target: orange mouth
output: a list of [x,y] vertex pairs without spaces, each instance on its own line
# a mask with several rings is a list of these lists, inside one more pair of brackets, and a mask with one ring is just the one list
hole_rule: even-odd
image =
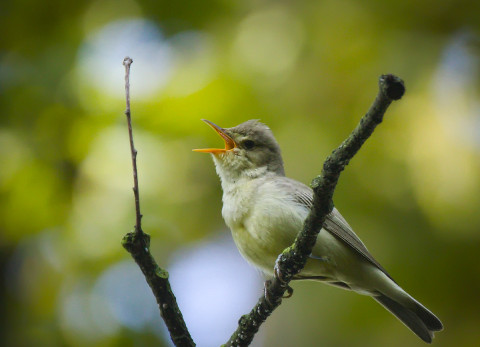
[[201,119],[209,125],[216,131],[218,135],[222,137],[225,142],[225,148],[223,149],[212,148],[200,149],[193,149],[193,151],[197,152],[210,153],[215,154],[224,153],[233,149],[237,147],[237,145],[233,139],[228,135],[226,134],[225,130],[212,122],[205,119]]

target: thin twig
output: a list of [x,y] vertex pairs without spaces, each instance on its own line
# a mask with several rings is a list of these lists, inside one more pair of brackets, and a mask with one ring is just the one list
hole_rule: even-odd
[[403,81],[394,75],[382,75],[379,80],[379,92],[371,107],[351,134],[324,162],[322,173],[313,180],[311,185],[314,192],[314,201],[311,209],[304,223],[303,229],[297,237],[293,245],[283,251],[278,258],[276,264],[276,270],[282,274],[282,280],[275,276],[266,289],[267,300],[263,295],[250,313],[241,317],[238,328],[232,335],[226,346],[248,346],[261,325],[281,302],[283,295],[288,288],[288,284],[296,274],[302,270],[315,243],[326,217],[333,209],[333,194],[341,172],[372,133],[377,125],[381,123],[385,112],[392,101],[400,99],[405,91]]
[[137,151],[134,147],[130,108],[130,86],[129,82],[130,68],[133,61],[130,57],[126,57],[123,62],[125,69],[126,112],[130,143],[134,182],[134,187],[133,189],[135,198],[136,218],[135,230],[125,235],[122,241],[123,247],[131,254],[143,273],[158,303],[161,315],[170,333],[171,338],[175,346],[188,347],[193,347],[195,344],[189,333],[173,293],[168,279],[169,275],[166,270],[158,266],[150,251],[150,236],[142,231],[141,224],[141,220],[142,216],[140,210],[137,168],[136,161]]
[[130,57],[125,57],[123,63],[125,67],[125,83],[126,105],[125,116],[126,114],[129,136],[133,171],[134,185],[133,189],[135,198],[136,222],[135,229],[137,233],[142,234],[143,232],[141,227],[141,223],[142,215],[140,211],[140,202],[139,195],[138,176],[136,159],[137,157],[137,151],[134,145],[133,134],[131,121],[130,100],[130,67],[133,61]]

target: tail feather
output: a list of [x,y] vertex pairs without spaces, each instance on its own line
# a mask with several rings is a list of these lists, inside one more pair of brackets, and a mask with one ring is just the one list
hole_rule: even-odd
[[415,302],[416,309],[415,311],[420,318],[422,320],[429,330],[434,331],[438,331],[443,330],[443,325],[441,321],[431,312],[419,303]]
[[437,317],[427,309],[417,302],[413,301],[415,305],[413,309],[409,308],[394,300],[382,294],[372,297],[393,314],[425,342],[431,343],[434,335],[434,331],[438,331],[443,329],[443,325]]

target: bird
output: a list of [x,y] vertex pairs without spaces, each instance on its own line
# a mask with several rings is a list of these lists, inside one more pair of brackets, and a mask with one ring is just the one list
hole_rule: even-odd
[[[222,217],[231,231],[236,246],[243,257],[267,276],[274,276],[274,268],[277,257],[286,248],[290,246],[301,229],[313,202],[313,192],[311,188],[293,179],[286,177],[280,147],[269,127],[257,120],[250,120],[230,128],[223,128],[210,121],[203,119],[225,141],[225,148],[214,148],[194,149],[193,151],[211,154],[220,180],[223,193]],[[425,342],[431,343],[435,332],[443,329],[443,324],[434,314],[400,287],[396,282],[370,253],[366,247],[337,209],[333,209],[327,216],[310,255],[303,269],[292,279],[318,281],[371,297],[388,310]]]

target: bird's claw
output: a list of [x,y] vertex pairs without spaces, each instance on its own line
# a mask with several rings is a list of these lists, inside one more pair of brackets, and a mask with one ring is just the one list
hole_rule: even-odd
[[[287,293],[282,296],[283,299],[288,298],[290,298],[293,294],[293,288],[292,288],[288,285],[288,281],[286,281],[280,269],[280,262],[281,254],[277,259],[275,263],[274,270],[274,278],[275,278],[280,282],[282,287],[285,288],[286,292]],[[268,304],[272,306],[272,302],[270,299],[268,292],[268,288],[272,282],[272,280],[271,279],[264,281],[264,297]]]
[[271,301],[270,300],[268,292],[268,287],[271,283],[273,281],[269,279],[264,282],[264,295],[265,299],[269,305],[269,306],[273,306]]
[[278,258],[275,263],[274,270],[274,275],[282,284],[286,284],[287,282],[284,280],[283,275],[280,269],[279,263],[279,259],[281,258]]
[[[274,306],[273,305],[268,292],[268,287],[272,282],[272,280],[266,280],[264,283],[264,295],[265,299],[270,306]],[[293,294],[293,288],[288,285],[286,285],[286,291],[287,293],[282,296],[282,299],[290,298]]]
[[287,290],[287,294],[284,294],[282,298],[287,299],[285,298],[290,298],[293,294],[293,288],[288,285],[287,284],[286,292]]
[[283,298],[290,298],[293,294],[293,288],[289,286],[287,281],[285,280],[283,275],[280,269],[280,264],[279,266],[280,258],[282,256],[279,256],[276,261],[275,263],[274,270],[274,274],[277,279],[282,283],[282,285],[286,287],[287,294],[283,295],[282,299]]

